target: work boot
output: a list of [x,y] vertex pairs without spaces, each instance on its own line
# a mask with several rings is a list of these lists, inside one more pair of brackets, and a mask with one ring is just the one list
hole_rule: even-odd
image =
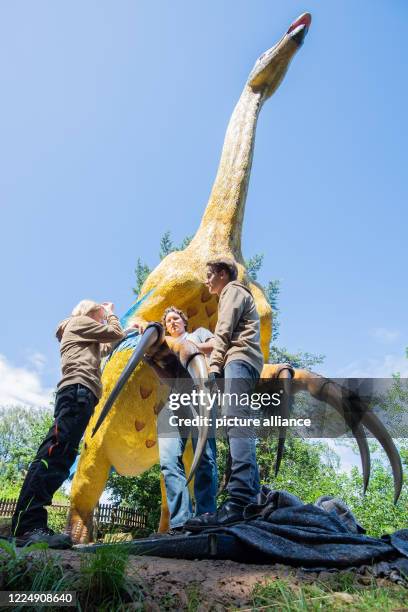
[[67,549],[72,547],[72,542],[71,538],[68,534],[56,533],[47,527],[39,527],[26,532],[22,536],[17,536],[16,541],[17,546],[24,546],[36,543],[48,543],[49,548],[58,549]]
[[155,537],[156,538],[161,537],[174,536],[181,535],[185,534],[184,529],[184,525],[182,526],[175,527],[173,528],[169,528],[167,532],[162,533],[158,533],[156,532],[152,534],[151,533],[151,537]]
[[207,513],[191,518],[185,523],[184,528],[186,531],[195,532],[201,531],[205,529],[214,528],[232,525],[244,521],[244,510],[245,506],[233,501],[228,500],[214,513]]
[[182,526],[171,528],[169,529],[166,535],[172,536],[176,536],[181,535],[184,533],[184,525]]

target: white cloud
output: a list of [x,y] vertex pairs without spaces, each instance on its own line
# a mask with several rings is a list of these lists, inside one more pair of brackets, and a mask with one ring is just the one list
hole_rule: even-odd
[[30,369],[23,367],[16,367],[9,363],[6,357],[0,354],[0,405],[17,405],[40,406],[48,406],[52,398],[53,389],[48,389],[43,387],[38,371],[38,365],[43,366],[45,361],[42,355],[37,354],[35,369]]
[[392,330],[380,327],[371,330],[370,335],[380,342],[384,344],[390,344],[397,340],[400,335],[400,332],[396,330]]
[[37,352],[33,352],[28,355],[28,359],[31,364],[38,373],[42,372],[46,363],[46,359],[44,355],[41,353]]
[[403,378],[408,377],[408,359],[402,356],[393,354],[389,354],[380,359],[374,359],[376,358],[357,360],[338,370],[336,374],[337,378],[386,378],[391,377],[392,374],[399,372]]

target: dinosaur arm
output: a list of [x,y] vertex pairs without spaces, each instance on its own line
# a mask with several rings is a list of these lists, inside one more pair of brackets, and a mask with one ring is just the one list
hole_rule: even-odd
[[[394,503],[396,503],[401,493],[403,478],[403,473],[401,459],[394,442],[384,425],[377,416],[357,394],[341,386],[337,382],[305,369],[294,369],[288,364],[265,364],[261,374],[261,378],[258,385],[259,390],[267,389],[269,380],[288,377],[292,379],[291,388],[292,394],[302,391],[308,392],[311,396],[332,406],[343,418],[352,431],[359,447],[362,463],[363,472],[364,492],[367,488],[370,474],[370,454],[365,432],[365,428],[378,440],[387,455],[391,465],[394,481]],[[282,455],[285,435],[283,432],[281,450]]]

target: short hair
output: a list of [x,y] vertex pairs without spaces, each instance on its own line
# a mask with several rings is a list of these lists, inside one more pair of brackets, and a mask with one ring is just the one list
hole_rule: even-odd
[[101,304],[91,300],[82,300],[76,305],[72,311],[71,316],[85,316],[101,308]]
[[185,325],[186,330],[187,330],[188,320],[188,318],[186,314],[181,310],[174,306],[169,306],[171,307],[166,308],[162,317],[162,321],[161,321],[165,331],[166,331],[166,319],[167,315],[171,312],[174,312],[180,316],[183,321]]
[[217,273],[223,270],[227,272],[231,281],[237,280],[238,274],[238,269],[236,264],[234,260],[229,258],[217,258],[209,261],[205,264]]

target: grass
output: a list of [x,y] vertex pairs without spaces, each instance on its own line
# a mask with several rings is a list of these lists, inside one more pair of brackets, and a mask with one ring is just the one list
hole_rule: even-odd
[[[197,611],[203,603],[203,599],[201,595],[197,584],[192,583],[187,585],[185,589],[178,592],[177,594],[169,593],[161,597],[157,602],[159,608],[161,612],[171,612],[176,611],[178,612],[182,610],[186,612],[197,612]],[[206,607],[205,610],[210,609]]]
[[371,587],[359,585],[354,574],[334,574],[333,579],[327,582],[317,582],[300,586],[289,584],[288,580],[278,579],[262,585],[258,583],[252,592],[253,606],[247,609],[256,612],[313,612],[322,610],[329,611],[348,610],[370,612],[375,609],[383,612],[408,610],[408,592],[406,588],[395,586],[383,587],[377,586],[374,580]]
[[[76,591],[78,600],[77,609],[89,611],[122,610],[127,603],[142,604],[145,594],[141,585],[126,578],[126,570],[128,559],[128,551],[125,545],[110,545],[102,547],[92,554],[83,554],[79,572],[63,565],[59,556],[50,552],[46,543],[35,544],[18,549],[14,544],[0,539],[0,574],[3,580],[2,590],[27,591]],[[24,607],[24,610],[34,610],[38,612],[43,609],[40,605],[35,607]],[[49,612],[53,608],[43,607]]]
[[[52,590],[52,586],[54,582],[62,577],[63,571],[59,564],[55,562],[55,558],[48,556],[48,546],[44,543],[33,544],[20,549],[16,548],[15,544],[0,539],[0,551],[1,549],[0,565],[2,572],[4,589],[13,590],[34,590],[34,585],[36,590]],[[31,554],[35,551],[41,551],[40,555],[32,557]]]
[[126,576],[126,569],[129,553],[126,545],[114,544],[98,548],[94,554],[84,554],[81,560],[79,585],[79,590],[83,595],[82,600],[85,610],[91,610],[93,602],[97,602],[97,610],[117,608],[124,602],[141,603],[144,598],[144,594],[141,586],[128,580]]
[[[130,580],[126,572],[128,562],[129,550],[126,544],[111,544],[98,548],[95,553],[88,554],[82,553],[79,570],[63,563],[59,555],[49,550],[46,544],[37,544],[17,549],[15,544],[0,539],[0,572],[3,590],[49,591],[53,592],[76,591],[78,600],[76,610],[89,612],[98,611],[125,610],[129,604],[136,610],[149,609],[150,593],[137,577]],[[373,578],[371,585],[361,584],[362,578],[351,572],[330,575],[325,581],[295,583],[289,579],[279,579],[256,585],[252,592],[252,605],[247,611],[303,612],[348,610],[368,612],[379,610],[383,612],[408,610],[408,590],[398,586],[379,586]],[[186,575],[186,586],[177,593],[170,592],[154,602],[160,611],[176,611],[196,612],[206,604],[198,584],[189,583]],[[37,606],[23,609],[51,612],[52,608]],[[226,611],[234,608],[225,606]]]

